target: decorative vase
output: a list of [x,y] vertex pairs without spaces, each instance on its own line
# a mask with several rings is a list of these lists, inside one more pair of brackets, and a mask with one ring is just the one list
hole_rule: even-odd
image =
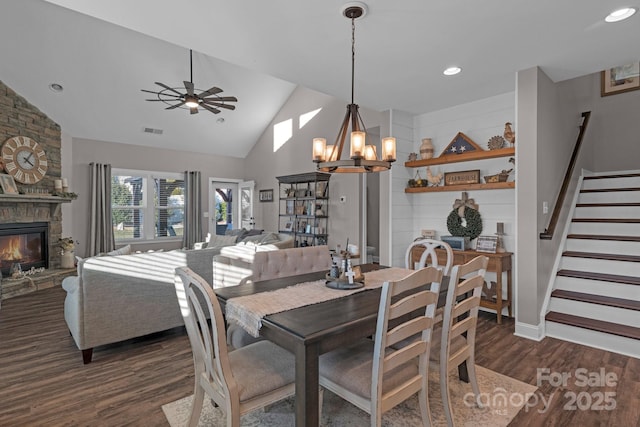
[[424,138],[420,147],[420,153],[421,159],[429,159],[433,158],[434,154],[434,147],[432,143],[432,139],[430,138]]
[[75,267],[75,263],[74,252],[72,251],[63,251],[61,258],[61,268],[66,269],[70,269]]

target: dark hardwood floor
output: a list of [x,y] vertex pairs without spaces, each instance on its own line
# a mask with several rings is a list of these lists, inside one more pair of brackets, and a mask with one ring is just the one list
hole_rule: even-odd
[[[67,330],[63,316],[64,291],[60,288],[54,288],[3,301],[0,311],[0,426],[164,426],[168,424],[161,409],[162,405],[193,393],[193,369],[188,338],[181,328],[139,339],[95,349],[92,364],[83,366],[81,356]],[[550,407],[545,411],[542,404],[520,412],[510,425],[515,426],[640,426],[640,360],[549,338],[537,342],[513,336],[514,321],[506,317],[501,325],[496,325],[494,315],[481,315],[475,356],[479,365],[535,385],[539,369],[548,368],[551,373],[571,373],[565,386],[554,386],[545,380],[537,390],[547,399],[551,398]],[[575,376],[578,368],[591,372],[615,373],[618,380],[615,386],[582,386]],[[577,409],[599,403],[606,407],[606,401],[596,402],[606,392],[614,392],[615,410]],[[571,392],[578,396],[578,401],[570,401]],[[565,406],[576,406],[575,410],[566,409]]]

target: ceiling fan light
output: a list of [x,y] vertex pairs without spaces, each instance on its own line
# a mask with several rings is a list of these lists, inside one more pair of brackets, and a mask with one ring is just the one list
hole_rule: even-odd
[[194,97],[187,96],[186,98],[185,96],[185,105],[190,108],[195,108],[199,106],[198,98]]

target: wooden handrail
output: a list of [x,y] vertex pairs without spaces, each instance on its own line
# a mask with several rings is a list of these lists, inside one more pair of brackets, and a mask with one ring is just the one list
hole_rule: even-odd
[[582,113],[583,119],[574,149],[566,172],[564,178],[561,189],[555,203],[553,212],[550,219],[548,227],[540,235],[540,239],[551,240],[553,236],[560,214],[561,209],[563,205],[571,178],[577,159],[584,136],[589,120],[591,112],[587,111]]

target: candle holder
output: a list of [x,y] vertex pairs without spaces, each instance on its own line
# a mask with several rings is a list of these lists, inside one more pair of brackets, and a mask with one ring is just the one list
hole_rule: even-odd
[[505,235],[504,230],[504,223],[497,223],[497,232],[495,233],[498,237],[496,251],[498,253],[502,253],[506,252],[506,249],[504,248],[502,235],[503,236]]

